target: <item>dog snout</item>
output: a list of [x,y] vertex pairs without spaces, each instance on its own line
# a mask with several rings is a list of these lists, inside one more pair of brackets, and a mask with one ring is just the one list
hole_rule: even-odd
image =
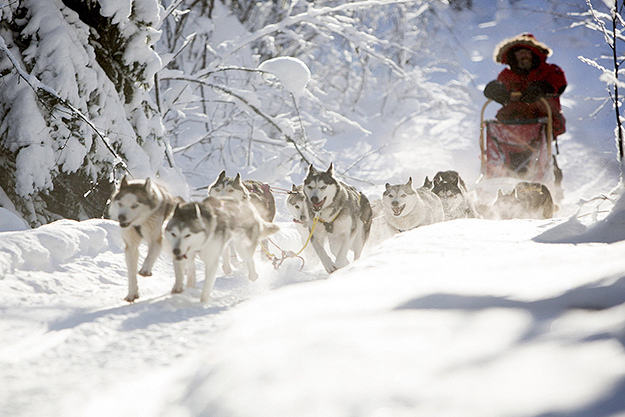
[[399,204],[400,203],[396,200],[393,200],[391,203],[391,204],[393,207],[397,207]]
[[179,248],[175,248],[173,249],[173,253],[175,256],[179,256],[181,253],[180,249]]
[[129,222],[127,221],[127,217],[124,215],[122,214],[118,216],[118,220],[121,227],[124,228],[129,226]]
[[310,199],[313,204],[318,204],[319,202],[319,198],[315,195],[316,196],[311,196]]

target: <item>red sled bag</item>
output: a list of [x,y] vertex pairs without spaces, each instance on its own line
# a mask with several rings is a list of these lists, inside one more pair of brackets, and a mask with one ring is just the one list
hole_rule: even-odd
[[505,177],[512,177],[534,182],[545,183],[553,182],[553,167],[550,142],[547,138],[547,123],[538,122],[523,124],[507,124],[494,120],[484,122],[484,128],[486,133],[482,151],[482,162],[481,173],[485,179]]
[[551,109],[547,101],[542,98],[540,99],[548,114],[547,118],[531,120],[519,120],[503,122],[498,120],[484,120],[485,109],[492,100],[488,100],[482,108],[480,130],[481,170],[480,180],[496,178],[516,178],[520,180],[540,183],[552,186],[555,180],[552,151],[553,127]]

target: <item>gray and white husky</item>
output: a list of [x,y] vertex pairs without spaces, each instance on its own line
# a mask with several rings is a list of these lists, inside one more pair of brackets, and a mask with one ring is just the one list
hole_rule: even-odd
[[[226,176],[226,171],[223,170],[213,184],[209,185],[208,196],[219,198],[230,198],[239,201],[248,201],[253,204],[262,219],[268,222],[273,222],[276,214],[276,208],[275,199],[269,185],[260,181],[248,179],[243,181],[239,172],[234,178]],[[230,274],[232,270],[230,263],[230,250],[228,245],[224,249],[224,263],[223,267],[226,274]],[[262,239],[261,243],[266,250],[268,247],[268,239]]]
[[550,191],[545,185],[538,183],[521,181],[515,185],[514,189],[509,193],[505,193],[501,190],[498,190],[497,197],[491,208],[492,218],[501,220],[516,219],[547,219],[552,218],[554,213],[558,208],[554,203]]
[[[353,252],[354,260],[359,258],[370,233],[372,218],[372,210],[369,201],[365,195],[354,188],[339,181],[334,174],[333,164],[330,165],[327,171],[317,171],[311,163],[303,185],[303,189],[308,209],[308,225],[310,231],[314,227],[311,242],[326,271],[331,273],[349,263],[347,258],[349,250]],[[335,256],[334,262],[324,248],[327,239],[331,251]]]
[[268,222],[273,222],[276,214],[276,208],[275,199],[268,184],[255,180],[242,180],[239,172],[234,178],[226,176],[226,171],[222,171],[214,183],[209,186],[208,195],[213,197],[222,198],[226,197],[241,201],[245,199],[249,200],[255,207],[263,219]]
[[395,233],[410,230],[422,226],[444,221],[444,211],[443,206],[438,196],[429,190],[424,188],[414,189],[411,177],[406,184],[393,185],[386,183],[382,198],[384,217],[387,223]]
[[294,183],[291,190],[288,193],[286,201],[287,208],[291,215],[292,215],[293,221],[297,226],[297,230],[302,235],[302,239],[305,241],[309,234],[308,219],[308,208],[303,190],[303,185],[296,186]]
[[431,191],[439,197],[443,205],[445,212],[445,220],[451,220],[461,218],[479,218],[473,201],[469,195],[465,184],[457,171],[439,171],[434,177],[429,185],[427,178],[423,188],[431,185]]
[[181,293],[184,288],[185,261],[198,255],[205,265],[205,279],[201,295],[201,302],[207,302],[215,281],[219,257],[223,253],[226,246],[232,242],[248,268],[248,278],[254,282],[258,277],[253,258],[259,239],[266,237],[278,231],[278,226],[263,219],[249,200],[238,201],[228,198],[220,199],[212,197],[208,197],[201,202],[190,202],[177,205],[172,216],[167,223],[165,234],[167,240],[171,246],[176,281],[171,293]]
[[151,270],[162,248],[163,225],[178,201],[163,186],[156,184],[149,178],[145,180],[134,180],[128,181],[125,176],[111,198],[109,210],[110,217],[120,223],[121,233],[125,246],[125,258],[127,267],[128,285],[128,293],[124,300],[131,302],[139,298],[137,275],[137,270],[139,255],[139,246],[142,240],[146,241],[148,248],[148,252],[138,275],[152,276]]

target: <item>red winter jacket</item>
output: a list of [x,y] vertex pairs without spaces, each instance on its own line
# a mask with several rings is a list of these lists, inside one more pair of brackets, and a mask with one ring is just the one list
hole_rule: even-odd
[[[510,92],[523,92],[532,82],[539,81],[545,81],[552,85],[556,94],[555,96],[546,98],[551,107],[553,118],[553,133],[554,137],[559,135],[565,132],[565,120],[561,113],[561,106],[558,92],[562,92],[567,85],[566,79],[562,70],[556,64],[548,64],[543,60],[538,67],[532,70],[527,75],[516,73],[509,68],[504,69],[499,75],[497,80],[502,82]],[[535,119],[547,116],[547,112],[542,101],[538,101],[534,103],[525,103],[518,101],[511,101],[497,112],[497,118],[502,121],[520,119]]]
[[[545,81],[551,85],[555,94],[546,98],[552,110],[554,128],[553,132],[554,137],[565,132],[565,120],[561,113],[561,107],[559,97],[567,86],[567,81],[561,68],[556,65],[546,63],[546,59],[552,52],[548,46],[538,41],[532,34],[524,33],[503,41],[495,48],[494,61],[509,66],[500,73],[497,80],[503,83],[510,92],[522,92],[532,83],[538,81]],[[541,99],[534,103],[525,103],[513,99],[497,112],[497,119],[504,121],[523,119],[535,119],[547,116],[547,111]],[[532,51],[535,61],[534,67],[529,72],[515,71],[514,51],[520,48],[526,48]]]

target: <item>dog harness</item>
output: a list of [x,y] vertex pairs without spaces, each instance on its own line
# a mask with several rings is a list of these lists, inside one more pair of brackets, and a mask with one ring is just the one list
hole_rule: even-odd
[[327,221],[323,220],[319,214],[318,214],[314,217],[323,223],[326,230],[326,232],[331,233],[333,232],[333,223],[338,217],[342,211],[343,210],[339,210],[334,216],[331,220]]

